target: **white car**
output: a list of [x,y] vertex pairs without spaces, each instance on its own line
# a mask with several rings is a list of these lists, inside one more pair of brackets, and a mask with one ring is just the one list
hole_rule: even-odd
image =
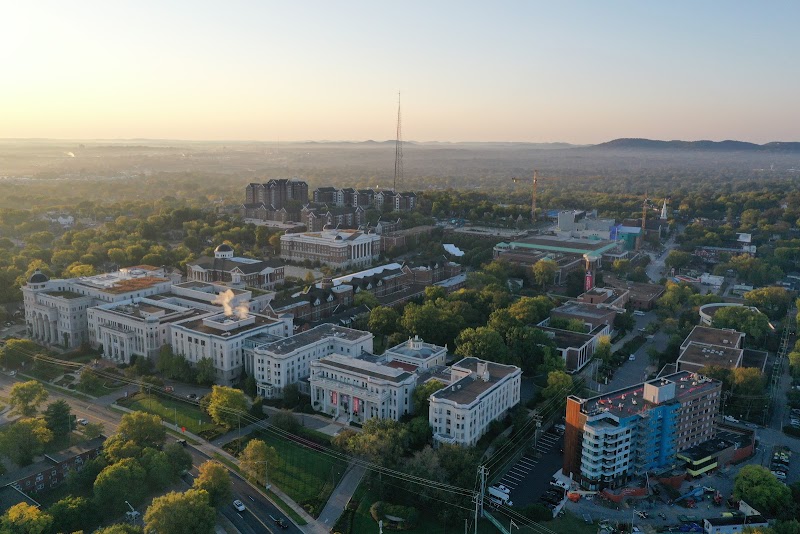
[[83,418],[79,419],[77,419],[77,422],[82,425],[84,426],[88,425],[89,421],[87,419]]
[[507,494],[510,494],[510,489],[507,487],[501,484],[498,484],[493,487],[500,491]]
[[636,358],[634,354],[631,354],[629,357],[629,361],[635,361]]
[[786,480],[786,474],[780,471],[774,471],[774,470],[770,472],[779,480],[782,481]]
[[239,512],[243,512],[247,509],[246,508],[242,501],[237,499],[233,501],[233,507]]
[[739,420],[733,417],[734,416],[725,415],[724,417],[723,415],[723,420],[727,422],[734,423],[739,423]]

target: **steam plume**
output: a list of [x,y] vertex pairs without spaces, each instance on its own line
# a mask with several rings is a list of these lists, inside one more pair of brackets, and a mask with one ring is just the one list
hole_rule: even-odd
[[235,315],[240,319],[246,319],[249,313],[249,309],[246,303],[240,303],[234,308],[231,304],[235,297],[235,296],[232,290],[228,289],[217,296],[212,302],[212,304],[218,304],[222,306],[226,316],[231,316]]

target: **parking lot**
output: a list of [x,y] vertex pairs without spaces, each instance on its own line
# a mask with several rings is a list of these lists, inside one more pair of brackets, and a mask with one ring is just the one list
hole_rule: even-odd
[[[575,503],[568,500],[565,506],[570,512],[593,521],[607,519],[612,522],[633,523],[641,527],[647,526],[659,529],[670,526],[676,531],[690,531],[686,521],[681,522],[680,516],[694,516],[702,523],[702,518],[717,517],[730,510],[726,504],[727,499],[732,496],[735,477],[743,466],[755,464],[772,469],[783,467],[786,472],[785,483],[790,484],[800,479],[800,440],[788,437],[778,432],[761,428],[757,434],[760,443],[756,453],[752,458],[738,465],[727,466],[711,474],[683,482],[677,495],[685,495],[693,489],[709,488],[715,491],[706,491],[695,497],[695,506],[687,509],[685,499],[677,503],[669,504],[673,499],[663,486],[653,482],[650,486],[657,488],[659,494],[638,498],[627,498],[619,505],[598,496],[588,496]],[[723,500],[721,505],[714,504],[713,497],[717,491],[722,495]],[[647,515],[647,519],[640,518],[638,512],[642,512]],[[789,443],[788,447],[782,443]]]
[[557,431],[552,430],[541,433],[535,448],[529,450],[508,471],[499,482],[510,489],[510,498],[516,507],[522,507],[537,502],[541,495],[550,488],[551,475],[561,468],[563,464],[563,435]]

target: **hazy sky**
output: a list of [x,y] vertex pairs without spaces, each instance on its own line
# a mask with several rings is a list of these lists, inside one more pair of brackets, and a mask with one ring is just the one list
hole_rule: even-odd
[[276,141],[393,139],[398,91],[402,91],[404,139],[426,141],[512,141],[593,143],[620,137],[683,139],[800,140],[800,1],[489,1],[249,1],[90,1],[60,2],[2,0],[0,12],[0,137],[242,139]]

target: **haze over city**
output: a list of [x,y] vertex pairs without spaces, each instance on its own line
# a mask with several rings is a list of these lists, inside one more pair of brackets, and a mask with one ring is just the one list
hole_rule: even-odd
[[734,139],[759,142],[798,140],[800,74],[795,67],[800,38],[796,28],[800,7],[796,2],[657,3],[653,2],[393,2],[227,2],[219,4],[188,2],[169,3],[43,2],[9,2],[0,19],[0,62],[3,66],[0,94],[0,138],[151,138],[276,141],[393,139],[397,93],[402,92],[405,139],[423,141],[504,141],[597,143],[620,137],[667,139]]

